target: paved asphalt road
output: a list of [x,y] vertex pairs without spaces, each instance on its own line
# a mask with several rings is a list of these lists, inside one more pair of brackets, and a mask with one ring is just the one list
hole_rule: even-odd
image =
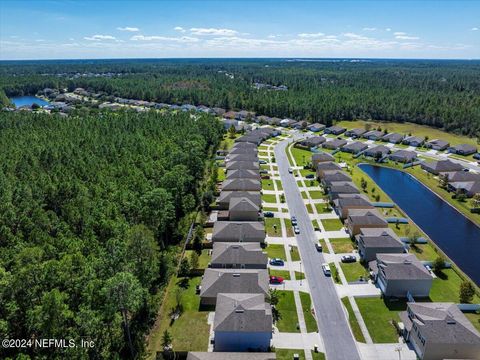
[[[316,239],[314,230],[296,182],[297,179],[288,173],[289,165],[285,150],[289,140],[281,141],[275,148],[275,155],[287,202],[291,216],[296,216],[301,233],[296,235],[302,263],[309,285],[319,330],[325,346],[327,360],[352,360],[361,359],[354,339],[349,327],[344,311],[335,289],[333,281],[330,277],[325,277],[320,266],[325,262],[322,254],[316,251],[314,244]],[[302,136],[295,135],[296,140]]]

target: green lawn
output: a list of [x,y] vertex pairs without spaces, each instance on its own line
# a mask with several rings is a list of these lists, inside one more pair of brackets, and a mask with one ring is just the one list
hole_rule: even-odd
[[341,300],[346,309],[348,313],[348,318],[350,326],[355,338],[357,341],[365,343],[365,339],[352,308],[349,300],[348,297],[343,297]]
[[314,199],[322,199],[324,197],[324,193],[322,191],[316,190],[314,191],[310,191],[309,193],[311,198]]
[[267,203],[276,203],[276,196],[273,194],[262,194],[261,198],[263,199],[261,200]]
[[[207,249],[203,249],[198,259],[199,260],[199,264],[198,268],[200,269],[204,269],[207,268],[208,264],[210,261],[209,250]],[[186,258],[190,261],[192,254],[196,251],[192,250],[187,250],[185,253]]]
[[279,301],[276,307],[279,313],[280,317],[276,324],[280,332],[300,332],[298,325],[298,319],[295,306],[294,295],[292,291],[278,290],[279,297]]
[[302,198],[304,199],[308,199],[308,196],[306,191],[302,191],[301,194]]
[[317,220],[312,220],[312,225],[314,229],[314,230],[319,229],[320,229],[320,228],[319,224]]
[[305,274],[303,272],[295,271],[295,279],[298,280],[304,280],[305,278]]
[[338,276],[338,271],[336,266],[335,263],[331,262],[329,265],[331,272],[331,276],[335,283],[340,284],[341,284],[341,280],[339,274]]
[[258,154],[259,157],[268,157],[268,152],[264,151],[259,151]]
[[266,247],[266,251],[269,258],[280,258],[285,260],[286,258],[284,246],[280,244],[271,244]]
[[279,210],[278,208],[274,207],[263,207],[263,211],[278,212]]
[[[315,172],[311,170],[307,169],[301,169],[300,171],[300,175],[304,177],[306,177],[306,176],[311,174],[315,174]],[[310,180],[309,178],[308,180]]]
[[331,244],[334,251],[334,253],[349,253],[353,251],[354,249],[354,245],[353,241],[349,238],[333,238],[329,239]]
[[[201,277],[185,278],[180,279],[173,276],[167,288],[165,297],[160,311],[159,324],[152,333],[148,348],[148,350],[154,353],[161,350],[162,336],[165,330],[169,331],[173,339],[173,349],[180,351],[207,351],[208,344],[209,326],[207,323],[208,311],[199,311],[199,307],[200,297],[195,294],[195,288],[201,281]],[[178,319],[171,323],[170,313],[176,306],[178,297],[184,310]],[[191,336],[191,329],[195,329],[196,336]]]
[[268,179],[262,179],[261,182],[262,186],[262,190],[275,190],[274,187],[274,180]]
[[308,164],[311,162],[312,152],[308,150],[300,149],[292,146],[291,150],[293,157],[295,161],[298,166],[303,166]]
[[238,132],[232,140],[227,133],[223,137],[223,139],[220,144],[219,149],[229,150],[229,149],[233,147],[235,139],[241,136],[240,132],[239,134]]
[[[437,274],[437,278],[433,280],[432,287],[430,293],[430,299],[435,302],[450,302],[459,303],[459,291],[462,280],[456,272],[452,269],[443,269],[442,272]],[[472,303],[480,303],[480,298],[476,295]]]
[[366,278],[368,274],[366,270],[359,262],[354,262],[356,263],[341,263],[341,267],[344,274],[346,278],[347,282],[353,282],[359,280],[359,277],[362,276]]
[[391,322],[393,320],[400,321],[398,313],[406,310],[406,303],[404,300],[394,301],[391,302],[380,298],[373,297],[369,298],[355,298],[357,304],[359,308],[370,335],[375,343],[393,343],[398,341],[398,335],[394,327]]
[[306,208],[308,213],[311,214],[315,213],[313,212],[313,208],[311,204],[309,203],[310,204],[306,204]]
[[282,208],[282,213],[288,213],[289,212],[287,208]]
[[270,268],[269,271],[269,275],[274,276],[282,277],[285,280],[291,280],[291,279],[289,271],[285,270],[277,270]]
[[[292,360],[294,355],[294,354],[298,354],[300,360],[305,360],[305,354],[303,349],[277,349],[279,348],[275,349],[276,357],[277,360]],[[325,360],[325,356],[324,353],[316,353],[312,351],[311,352],[313,359],[314,360]]]
[[316,203],[315,206],[317,213],[321,214],[322,213],[330,213],[332,210],[330,206],[326,203]]
[[328,248],[326,243],[324,239],[319,239],[319,241],[322,246],[322,252],[325,253],[330,253],[329,248]]
[[476,311],[478,312],[464,312],[464,314],[470,321],[479,332],[480,332],[480,312]]
[[413,248],[411,245],[410,250],[410,252],[415,254],[419,260],[429,261],[433,261],[434,259],[438,257],[438,253],[436,252],[434,247],[430,244],[426,244],[416,244]]
[[341,230],[343,226],[342,222],[338,219],[323,219],[321,221],[325,229],[325,231],[336,231]]
[[290,219],[283,219],[285,223],[286,231],[286,236],[289,237],[293,237],[294,235],[294,233],[291,221]]
[[290,255],[292,259],[292,261],[300,261],[300,255],[297,246],[290,246]]
[[307,330],[307,332],[317,332],[318,330],[317,323],[315,318],[312,313],[312,309],[311,300],[310,294],[305,292],[299,292],[300,297],[304,316]]
[[282,237],[282,232],[281,227],[280,218],[265,218],[265,229],[268,236],[278,237]]
[[218,181],[224,181],[226,176],[225,173],[225,168],[221,167],[218,167],[217,170],[218,178],[217,176]]
[[275,180],[277,186],[277,190],[283,190],[283,186],[281,180]]

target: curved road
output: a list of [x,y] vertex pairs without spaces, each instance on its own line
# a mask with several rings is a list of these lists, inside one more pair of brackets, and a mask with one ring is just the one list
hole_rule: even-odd
[[[285,150],[289,142],[286,140],[279,143],[274,150],[276,160],[290,214],[296,216],[301,233],[296,236],[303,266],[309,286],[320,334],[323,339],[327,360],[359,360],[360,356],[354,339],[332,279],[324,276],[320,265],[325,262],[323,254],[316,251],[315,246],[316,238],[312,224],[299,190],[294,176],[288,173],[289,163]],[[294,135],[295,141],[303,136]]]

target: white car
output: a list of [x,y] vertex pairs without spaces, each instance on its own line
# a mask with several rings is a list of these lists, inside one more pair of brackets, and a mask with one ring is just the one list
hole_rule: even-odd
[[292,168],[288,168],[289,175],[290,174],[294,173],[293,172],[293,169]]
[[294,233],[296,234],[300,234],[300,230],[298,226],[294,226],[293,229],[294,229]]
[[331,276],[331,271],[329,266],[328,263],[323,263],[322,265],[322,269],[325,276]]

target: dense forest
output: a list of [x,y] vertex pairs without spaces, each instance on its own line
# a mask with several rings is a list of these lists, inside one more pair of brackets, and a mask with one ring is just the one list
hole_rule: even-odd
[[207,161],[220,141],[223,127],[209,115],[142,113],[130,112],[108,113],[97,112],[64,118],[54,115],[19,113],[1,113],[0,120],[0,297],[0,339],[74,339],[78,345],[81,339],[93,340],[96,347],[47,350],[26,348],[22,349],[0,349],[0,358],[110,359],[131,357],[131,347],[137,355],[144,351],[144,336],[157,312],[161,291],[175,264],[179,245],[201,200]]
[[[179,104],[188,103],[222,107],[235,110],[241,109],[252,110],[263,115],[304,119],[330,124],[336,120],[368,119],[401,122],[406,121],[438,127],[453,132],[474,136],[480,132],[480,61],[393,60],[347,61],[300,61],[273,59],[227,60],[147,60],[44,61],[40,62],[1,62],[0,67],[0,86],[8,96],[30,94],[46,87],[55,88],[70,88],[81,87],[121,97]],[[287,85],[288,91],[257,90],[251,85],[255,82],[276,85]]]

